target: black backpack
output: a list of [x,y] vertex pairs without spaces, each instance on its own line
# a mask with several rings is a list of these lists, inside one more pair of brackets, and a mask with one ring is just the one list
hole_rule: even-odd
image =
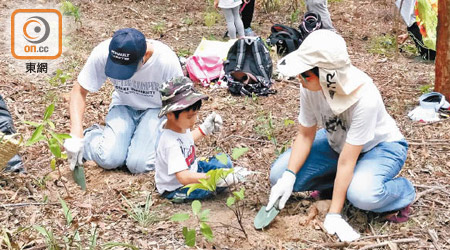
[[288,54],[294,51],[299,47],[303,40],[302,35],[297,29],[285,25],[279,24],[274,24],[271,28],[271,34],[267,40],[268,43],[272,46],[276,46],[277,50],[277,54],[283,56]]
[[242,95],[253,96],[251,95],[263,96],[276,93],[276,91],[268,89],[272,86],[272,70],[273,66],[269,51],[268,49],[259,37],[245,37],[238,40],[232,45],[227,55],[227,59],[224,63],[225,78],[228,83],[228,88],[231,93],[235,95]]

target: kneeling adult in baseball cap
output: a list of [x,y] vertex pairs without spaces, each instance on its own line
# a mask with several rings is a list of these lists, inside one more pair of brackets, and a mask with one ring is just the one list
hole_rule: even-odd
[[[406,221],[409,214],[409,204],[414,200],[415,190],[411,182],[402,177],[394,178],[400,171],[406,159],[407,143],[391,116],[387,113],[380,93],[368,75],[351,64],[344,39],[336,33],[326,30],[319,30],[311,33],[304,41],[298,49],[280,60],[278,66],[280,73],[287,76],[298,76],[301,83],[299,122],[299,130],[292,148],[280,156],[272,166],[270,176],[272,188],[267,209],[271,208],[277,199],[281,197],[279,207],[283,208],[292,192],[315,190],[326,191],[333,189],[331,206],[324,222],[325,229],[331,234],[336,234],[343,241],[352,241],[360,236],[340,215],[346,198],[357,208],[380,213],[402,210],[388,219],[395,222]],[[316,132],[317,125],[324,127]]]
[[[86,63],[78,76],[78,81],[74,84],[70,98],[71,138],[65,141],[64,146],[68,155],[70,169],[82,163],[82,159],[95,161],[100,167],[107,169],[115,169],[124,166],[132,173],[142,173],[154,169],[156,140],[159,134],[158,129],[162,121],[158,116],[162,103],[159,91],[160,85],[174,77],[183,75],[177,56],[168,46],[156,40],[148,39],[138,30],[131,28],[124,28],[115,32],[112,38],[102,42],[93,49]],[[108,77],[114,86],[111,103],[106,118],[106,124],[104,128],[96,124],[83,131],[82,121],[86,104],[86,97],[89,92],[98,92]]]

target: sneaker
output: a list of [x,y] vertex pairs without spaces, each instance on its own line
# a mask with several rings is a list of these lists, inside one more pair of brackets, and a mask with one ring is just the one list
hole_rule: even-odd
[[389,221],[395,223],[402,223],[408,221],[411,213],[411,210],[410,205],[407,206],[393,213],[390,213],[384,216],[383,218],[385,221]]
[[254,32],[252,30],[250,26],[248,29],[247,27],[244,31],[245,36],[256,36]]

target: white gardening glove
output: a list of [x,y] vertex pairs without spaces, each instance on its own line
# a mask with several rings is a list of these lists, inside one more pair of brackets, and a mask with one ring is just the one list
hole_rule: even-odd
[[291,195],[293,190],[294,184],[296,179],[296,175],[289,171],[285,171],[282,176],[272,188],[268,203],[266,207],[266,211],[269,211],[274,205],[277,200],[281,197],[278,207],[279,210],[283,209],[287,201]]
[[75,166],[77,163],[82,164],[83,155],[84,147],[84,139],[73,135],[71,135],[72,137],[64,141],[64,147],[66,151],[70,169],[74,170]]
[[207,116],[207,117],[204,121],[200,126],[201,131],[206,135],[210,135],[212,133],[220,131],[221,128],[223,123],[222,119],[220,115],[214,112]]
[[220,179],[216,184],[217,187],[226,187],[231,186],[235,184],[239,183],[239,179],[237,175],[233,172],[229,174],[223,179]]
[[328,213],[325,218],[324,224],[324,228],[326,229],[329,234],[336,234],[339,238],[341,241],[345,241],[349,242],[357,239],[360,238],[360,234],[355,231],[342,217],[340,214],[330,213]]

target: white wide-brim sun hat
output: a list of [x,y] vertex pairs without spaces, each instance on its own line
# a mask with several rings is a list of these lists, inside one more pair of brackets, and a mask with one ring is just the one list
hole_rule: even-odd
[[365,89],[363,86],[367,83],[372,83],[372,79],[368,75],[351,64],[344,39],[339,35],[331,31],[322,29],[313,32],[306,38],[297,50],[289,54],[280,60],[277,66],[279,71],[282,75],[290,77],[296,76],[318,66],[319,70],[319,78],[322,89],[328,103],[332,111],[337,115],[346,110],[360,99]]

